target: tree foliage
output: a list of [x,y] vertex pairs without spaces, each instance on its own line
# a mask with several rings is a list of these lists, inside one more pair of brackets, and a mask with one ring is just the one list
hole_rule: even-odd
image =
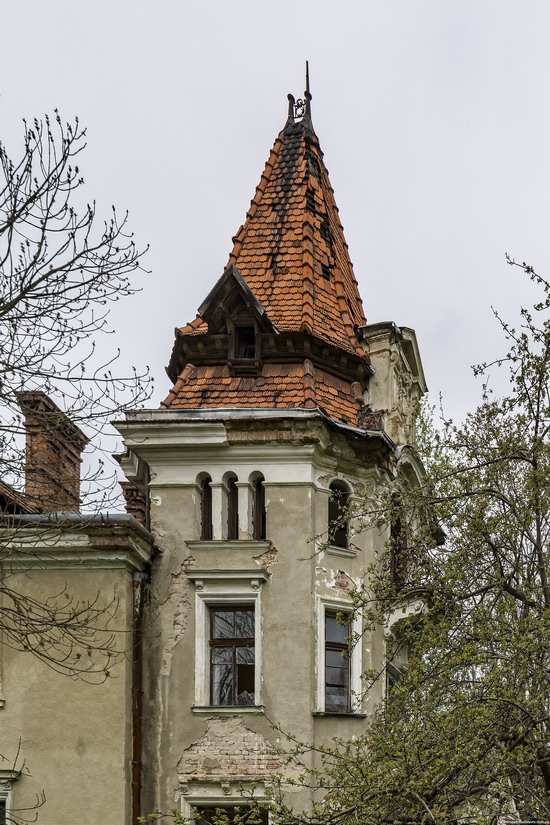
[[[543,297],[532,310],[522,309],[520,326],[516,329],[496,314],[508,346],[505,356],[474,368],[484,379],[481,405],[460,426],[445,418],[437,429],[428,420],[420,429],[420,448],[426,467],[426,479],[420,487],[400,490],[400,513],[407,513],[406,544],[396,535],[388,544],[387,553],[356,600],[370,622],[382,622],[396,605],[420,600],[424,609],[394,628],[395,641],[409,649],[409,666],[360,739],[320,750],[322,768],[302,780],[326,790],[316,810],[296,815],[278,798],[275,820],[287,823],[359,823],[543,822],[550,821],[550,594],[548,577],[550,564],[550,285],[524,263],[520,267],[539,287]],[[488,384],[492,369],[508,369],[509,384],[506,396],[495,399]],[[395,554],[406,547],[406,558],[401,560],[401,576],[388,575],[395,566]],[[437,548],[434,537],[436,522],[445,530],[445,545]],[[385,673],[366,674],[365,689]]]

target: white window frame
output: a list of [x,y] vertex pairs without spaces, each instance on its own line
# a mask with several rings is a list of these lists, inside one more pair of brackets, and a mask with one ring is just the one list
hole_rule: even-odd
[[[195,584],[195,671],[194,712],[224,713],[263,712],[261,696],[262,672],[262,634],[261,585],[267,578],[267,574],[261,571],[223,570],[209,571],[191,570],[187,575]],[[255,615],[255,665],[254,681],[255,705],[216,706],[210,704],[210,622],[209,607],[216,605],[254,607]]]
[[12,800],[11,796],[12,786],[12,782],[16,780],[20,775],[18,771],[10,770],[0,769],[0,800],[5,801],[6,815],[6,822],[10,822],[10,814],[12,807]]
[[362,616],[360,611],[354,608],[351,602],[317,596],[317,670],[316,713],[327,713],[331,715],[346,715],[331,711],[325,711],[325,618],[327,612],[345,613],[351,615],[351,631],[354,642],[350,656],[350,678],[349,685],[351,714],[362,714],[362,685],[361,681],[362,665]]
[[[223,807],[245,806],[249,805],[251,799],[268,809],[268,817],[271,821],[268,797],[265,782],[255,783],[241,782],[237,783],[225,782],[205,782],[189,784],[180,778],[180,809],[185,821],[192,821],[192,809],[203,807]],[[251,792],[245,796],[242,795],[244,790]]]

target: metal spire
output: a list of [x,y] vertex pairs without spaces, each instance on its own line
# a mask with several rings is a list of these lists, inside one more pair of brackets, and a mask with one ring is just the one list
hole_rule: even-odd
[[306,88],[304,92],[304,98],[295,99],[293,95],[289,93],[287,97],[289,102],[288,111],[288,116],[285,128],[300,122],[305,127],[314,132],[311,116],[311,102],[312,96],[310,91],[309,70],[309,64],[306,59]]

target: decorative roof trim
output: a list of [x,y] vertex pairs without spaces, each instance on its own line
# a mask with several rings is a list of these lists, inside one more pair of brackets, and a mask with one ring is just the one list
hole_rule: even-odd
[[231,262],[226,268],[222,275],[207,296],[197,311],[200,317],[204,318],[219,292],[228,281],[233,279],[241,290],[246,300],[252,307],[259,317],[266,316],[266,311],[262,304],[255,296],[237,267]]

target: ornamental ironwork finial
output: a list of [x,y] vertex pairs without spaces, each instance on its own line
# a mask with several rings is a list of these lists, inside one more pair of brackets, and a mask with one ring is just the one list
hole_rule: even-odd
[[311,119],[311,102],[312,96],[310,91],[309,70],[309,64],[306,60],[306,88],[304,92],[304,97],[296,100],[292,94],[288,94],[289,107],[288,112],[287,126],[300,122],[313,131],[313,127]]

